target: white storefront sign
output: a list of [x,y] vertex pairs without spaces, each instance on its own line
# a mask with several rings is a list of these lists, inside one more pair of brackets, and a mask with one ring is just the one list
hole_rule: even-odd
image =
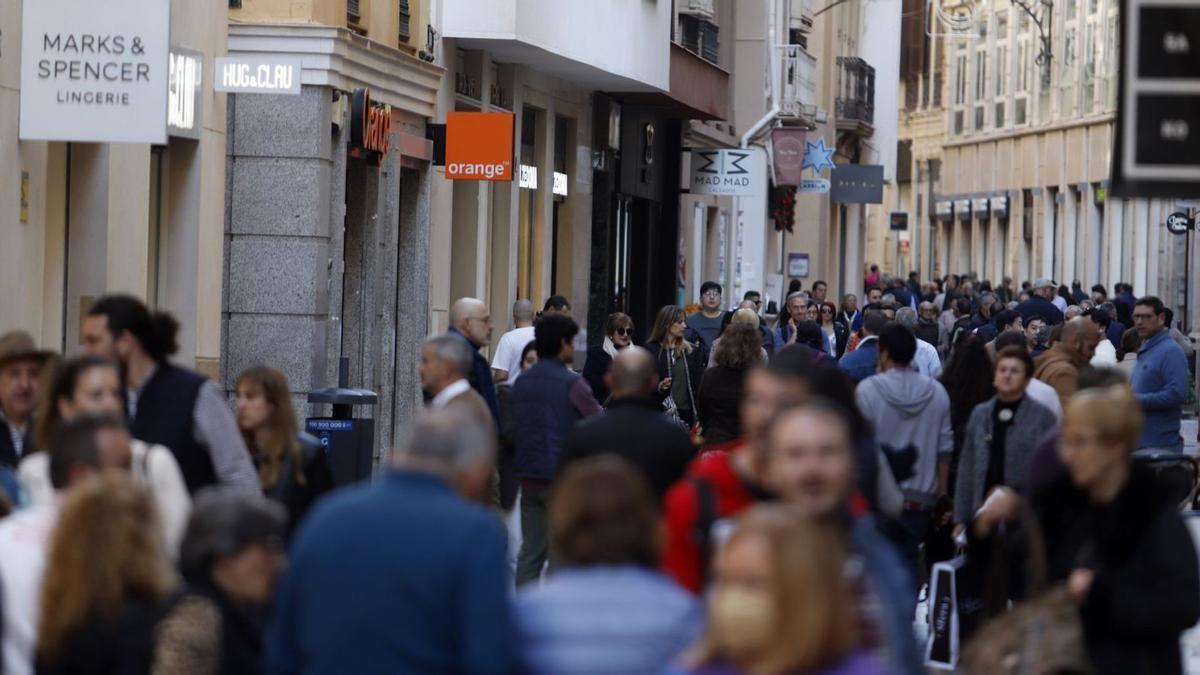
[[23,3],[19,137],[23,140],[43,140],[85,142],[123,142],[164,144],[167,138],[170,0],[36,0]]
[[553,178],[552,191],[554,195],[566,197],[568,196],[568,178],[567,174],[560,172],[553,172]]
[[519,173],[519,188],[534,190],[538,189],[538,171],[536,166],[520,164]]
[[172,47],[169,56],[168,123],[169,135],[195,139],[199,139],[201,126],[200,113],[200,96],[203,74],[204,53],[186,49]]
[[734,195],[740,196],[757,195],[764,195],[766,191],[766,152],[761,148],[740,149],[692,150],[691,171],[689,186],[691,194]]
[[301,94],[301,82],[302,60],[295,58],[220,57],[215,60],[214,90],[219,92],[297,95]]

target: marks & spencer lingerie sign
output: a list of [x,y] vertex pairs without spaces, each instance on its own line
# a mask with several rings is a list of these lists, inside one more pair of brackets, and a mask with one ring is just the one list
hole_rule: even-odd
[[102,142],[166,143],[167,136],[168,96],[168,65],[170,0],[26,0],[23,5],[20,116],[20,139],[27,140]]

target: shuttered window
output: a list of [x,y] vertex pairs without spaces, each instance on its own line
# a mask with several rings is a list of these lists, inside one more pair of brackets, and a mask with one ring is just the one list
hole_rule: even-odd
[[349,19],[356,21],[360,16],[360,0],[347,0],[347,14]]
[[402,43],[408,43],[411,38],[410,26],[411,16],[410,4],[409,0],[399,0],[399,41]]

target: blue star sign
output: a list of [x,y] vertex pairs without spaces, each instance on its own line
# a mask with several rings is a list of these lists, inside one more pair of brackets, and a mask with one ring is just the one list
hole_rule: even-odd
[[825,143],[823,138],[819,138],[816,143],[806,142],[806,149],[801,170],[809,168],[813,169],[818,174],[824,170],[833,168],[832,155],[834,151],[832,148],[826,148]]

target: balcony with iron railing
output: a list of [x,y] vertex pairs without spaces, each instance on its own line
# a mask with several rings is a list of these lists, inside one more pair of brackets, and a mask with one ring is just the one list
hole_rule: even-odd
[[799,45],[783,45],[778,48],[781,68],[780,74],[781,86],[779,105],[780,116],[794,118],[813,124],[817,113],[816,58]]
[[863,137],[873,135],[874,113],[875,69],[859,57],[837,57],[838,93],[835,103],[835,113],[838,130],[854,132]]

